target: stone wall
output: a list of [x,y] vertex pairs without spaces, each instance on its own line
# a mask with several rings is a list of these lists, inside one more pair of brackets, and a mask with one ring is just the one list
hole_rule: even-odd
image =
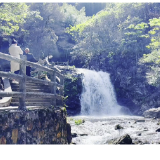
[[23,111],[14,110],[10,111],[1,111],[0,114],[0,144],[66,144],[71,142],[71,137],[66,137],[72,134],[69,133],[71,130],[67,128],[71,126],[66,122],[66,108],[62,108],[57,110],[51,109],[39,109]]

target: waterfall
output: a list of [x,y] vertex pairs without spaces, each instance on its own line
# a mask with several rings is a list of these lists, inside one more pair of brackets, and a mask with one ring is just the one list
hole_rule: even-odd
[[120,112],[121,106],[118,105],[116,99],[115,92],[114,94],[114,89],[111,83],[109,73],[103,72],[101,71],[97,72],[92,70],[82,69],[78,69],[78,71],[84,75],[82,82],[83,86],[83,90],[81,96],[81,115],[116,115],[120,114]]

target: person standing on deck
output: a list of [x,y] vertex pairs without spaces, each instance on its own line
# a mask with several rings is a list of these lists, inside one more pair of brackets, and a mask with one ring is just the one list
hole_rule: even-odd
[[[23,55],[23,53],[22,49],[18,46],[17,47],[17,42],[14,38],[12,41],[12,45],[9,47],[9,51],[10,55],[15,57],[19,59],[20,59],[20,55]],[[19,74],[20,66],[20,64],[16,62],[12,61],[11,61],[10,65],[11,63],[11,72],[17,74]]]
[[[25,50],[25,54],[23,55],[26,55],[27,59],[27,61],[33,62],[37,62],[37,61],[34,57],[32,53],[29,53],[29,48],[26,48]],[[28,66],[26,68],[26,74],[27,76],[31,76],[31,68],[32,67]]]

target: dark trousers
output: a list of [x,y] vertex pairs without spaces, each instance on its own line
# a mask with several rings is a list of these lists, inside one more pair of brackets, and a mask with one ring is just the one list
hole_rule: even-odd
[[[31,73],[31,67],[27,66],[26,69],[26,74],[27,76],[31,76],[30,71]],[[20,73],[20,70],[18,70],[13,73],[18,74]]]
[[31,72],[30,74],[31,70],[31,67],[27,66],[26,69],[26,74],[27,76],[31,76]]
[[19,74],[20,70],[18,70],[13,73],[18,74]]

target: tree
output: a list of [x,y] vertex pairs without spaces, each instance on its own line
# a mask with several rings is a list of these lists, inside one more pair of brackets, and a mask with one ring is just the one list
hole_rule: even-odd
[[24,3],[0,3],[1,4],[0,7],[0,21],[1,25],[0,28],[0,33],[1,37],[3,35],[10,35],[14,32],[19,30],[19,24],[20,24],[24,23],[26,18],[28,14],[28,6]]
[[24,45],[30,48],[31,51],[37,59],[39,58],[43,58],[49,55],[53,55],[58,54],[56,43],[58,39],[58,37],[55,33],[54,27],[57,22],[61,17],[59,6],[55,3],[32,3],[27,5],[31,6],[30,7],[30,13],[26,22],[22,28],[26,31],[23,37]]

